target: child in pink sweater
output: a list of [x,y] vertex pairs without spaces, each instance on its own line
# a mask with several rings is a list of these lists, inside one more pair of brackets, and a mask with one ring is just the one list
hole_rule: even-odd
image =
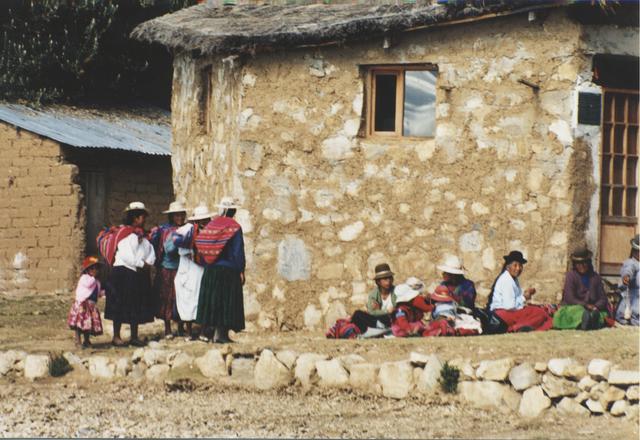
[[[91,347],[90,336],[92,335],[97,336],[103,333],[101,318],[96,304],[99,297],[104,296],[104,291],[101,287],[100,282],[96,277],[99,270],[99,261],[97,257],[93,256],[87,256],[82,263],[82,274],[78,282],[75,294],[75,300],[69,312],[67,323],[70,329],[75,330],[75,342],[77,346],[87,347]],[[81,335],[85,337],[81,343]]]

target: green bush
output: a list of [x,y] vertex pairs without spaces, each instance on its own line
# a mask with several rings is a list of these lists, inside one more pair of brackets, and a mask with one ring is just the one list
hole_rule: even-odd
[[440,374],[439,382],[442,390],[446,393],[456,393],[460,375],[460,371],[457,367],[448,365],[448,362],[445,362],[441,369]]
[[52,377],[59,377],[64,375],[69,372],[73,369],[65,357],[62,354],[58,353],[50,355],[49,372]]

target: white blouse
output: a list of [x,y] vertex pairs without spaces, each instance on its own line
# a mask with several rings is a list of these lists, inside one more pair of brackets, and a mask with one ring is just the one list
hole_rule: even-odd
[[519,310],[523,308],[525,304],[525,297],[517,279],[512,277],[506,269],[499,277],[496,282],[493,294],[492,302],[490,308],[492,310],[500,309],[513,310]]
[[123,266],[131,270],[135,271],[139,268],[143,268],[145,264],[153,265],[155,262],[155,252],[153,247],[149,241],[145,238],[140,239],[136,234],[132,233],[124,239],[119,242],[115,257],[114,266]]

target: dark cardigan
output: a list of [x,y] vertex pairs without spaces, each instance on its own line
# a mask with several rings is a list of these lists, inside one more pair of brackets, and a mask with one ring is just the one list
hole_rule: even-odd
[[602,279],[599,274],[593,271],[588,273],[589,281],[589,288],[587,289],[581,281],[581,276],[576,270],[572,270],[566,273],[562,301],[562,305],[585,305],[590,304],[595,306],[601,311],[606,311],[608,303],[607,297],[604,291]]

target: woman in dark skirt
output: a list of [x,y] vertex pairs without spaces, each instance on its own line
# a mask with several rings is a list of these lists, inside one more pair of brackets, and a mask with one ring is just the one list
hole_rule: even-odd
[[244,244],[242,230],[240,226],[233,218],[238,207],[232,198],[225,197],[218,206],[221,210],[220,216],[215,218],[204,228],[199,230],[195,240],[197,258],[205,267],[201,284],[196,322],[203,326],[205,333],[211,334],[211,330],[215,329],[215,342],[222,343],[233,342],[229,339],[228,330],[239,332],[245,328],[243,301],[243,291],[245,264]]
[[121,324],[129,324],[131,329],[131,344],[135,346],[141,346],[145,343],[138,338],[138,325],[154,321],[154,302],[151,290],[149,268],[155,263],[155,252],[149,241],[145,238],[143,227],[149,213],[142,202],[131,202],[125,210],[126,214],[124,224],[118,230],[118,239],[116,245],[115,257],[109,280],[110,288],[106,298],[105,318],[113,321],[113,345],[118,346],[127,345],[120,336]]

